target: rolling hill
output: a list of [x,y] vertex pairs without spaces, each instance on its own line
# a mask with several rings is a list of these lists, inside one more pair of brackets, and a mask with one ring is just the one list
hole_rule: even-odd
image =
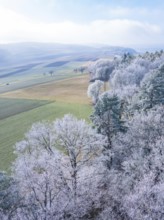
[[6,65],[11,66],[19,65],[25,63],[32,63],[40,61],[43,62],[49,60],[57,60],[62,58],[63,59],[67,61],[82,61],[93,60],[104,57],[114,55],[121,55],[124,53],[131,53],[133,54],[137,52],[134,49],[121,47],[105,46],[94,46],[72,45],[63,44],[47,43],[14,43],[12,44],[6,44],[0,45],[0,67],[6,67]]

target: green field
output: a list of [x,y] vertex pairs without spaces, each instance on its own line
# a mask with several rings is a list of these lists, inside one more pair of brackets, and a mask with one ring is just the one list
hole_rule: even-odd
[[39,100],[33,100],[17,99],[1,98],[0,101],[0,120],[4,119],[11,116],[24,112],[34,109],[47,104],[51,102],[49,101]]
[[[13,159],[14,161],[13,147],[15,143],[21,140],[24,136],[24,135],[30,128],[33,123],[39,121],[52,121],[56,119],[54,118],[59,118],[64,116],[64,114],[66,114],[70,113],[75,115],[79,118],[84,118],[88,120],[89,122],[89,116],[91,113],[91,106],[83,104],[71,104],[59,102],[54,102],[49,104],[45,104],[39,107],[34,108],[34,109],[23,112],[7,118],[0,120],[0,170],[4,170],[9,172]],[[22,102],[22,104],[29,101],[30,100],[16,100],[14,101]],[[13,102],[9,98],[8,103],[8,105]],[[39,105],[40,104],[40,100],[39,99],[38,104]],[[3,101],[5,100],[0,100],[0,102]]]

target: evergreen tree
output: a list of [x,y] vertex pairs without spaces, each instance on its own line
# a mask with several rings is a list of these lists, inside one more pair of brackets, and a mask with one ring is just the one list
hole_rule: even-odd
[[161,68],[147,79],[145,79],[141,88],[141,91],[139,95],[139,108],[145,110],[151,109],[152,108],[156,105],[162,104],[163,106],[164,102],[164,68],[164,64]]
[[115,135],[119,132],[125,132],[126,130],[126,128],[122,119],[123,109],[123,105],[121,101],[122,100],[119,100],[118,96],[114,94],[104,93],[95,106],[93,114],[91,115],[91,119],[93,123],[97,128],[98,132],[106,136],[108,141],[108,145],[107,148],[110,149],[112,148],[112,140]]

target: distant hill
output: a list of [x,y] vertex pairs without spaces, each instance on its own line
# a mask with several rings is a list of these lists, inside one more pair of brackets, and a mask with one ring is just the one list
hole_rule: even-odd
[[107,46],[100,46],[98,47],[94,46],[72,45],[65,44],[49,43],[11,43],[13,44],[8,44],[0,45],[0,67],[11,66],[22,65],[27,64],[33,62],[33,63],[38,62],[42,62],[50,59],[58,61],[59,57],[61,61],[61,57],[62,58],[66,61],[76,60],[77,61],[83,61],[94,60],[114,55],[121,55],[125,53],[129,53],[134,54],[137,52],[134,49],[130,48],[119,47]]

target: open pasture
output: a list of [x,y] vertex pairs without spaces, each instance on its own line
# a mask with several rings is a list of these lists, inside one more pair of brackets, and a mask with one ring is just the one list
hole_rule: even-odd
[[28,111],[46,104],[51,103],[48,101],[40,100],[34,100],[16,99],[6,99],[1,98],[0,101],[0,120],[5,119],[5,118],[10,117],[17,114]]
[[68,62],[60,60],[55,62],[58,64],[55,66],[51,66],[53,63],[49,61],[41,63],[33,63],[22,66],[11,67],[3,69],[0,70],[0,94],[10,91],[30,87],[36,85],[41,85],[39,84],[55,81],[64,79],[76,76],[80,74],[74,72],[73,69],[78,67],[84,64],[84,62],[74,62],[68,61]]
[[13,153],[14,148],[12,147],[16,144],[15,143],[19,141],[23,138],[25,133],[29,130],[33,123],[40,121],[52,121],[56,119],[56,118],[60,118],[64,116],[66,114],[72,114],[78,117],[79,118],[84,118],[89,121],[89,116],[91,113],[91,106],[83,104],[70,104],[62,102],[52,102],[54,103],[47,104],[15,115],[4,119],[0,121],[0,170],[4,170],[10,172],[10,168],[15,156]]
[[2,94],[0,97],[9,98],[33,99],[42,100],[47,100],[60,101],[68,103],[70,103],[89,104],[89,100],[87,96],[87,89],[89,81],[89,79],[88,75],[83,75],[76,77],[58,81],[54,81],[43,84],[38,85],[14,91]]

